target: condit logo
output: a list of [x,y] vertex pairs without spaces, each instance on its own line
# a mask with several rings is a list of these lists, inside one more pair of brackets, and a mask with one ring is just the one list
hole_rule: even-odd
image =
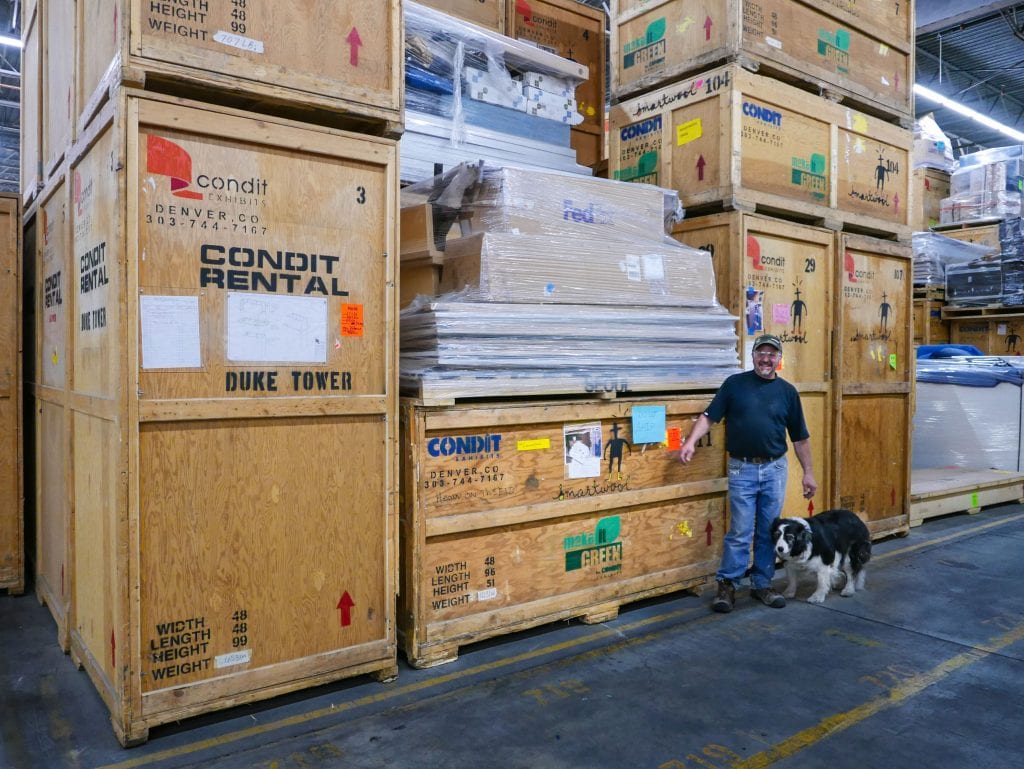
[[164,138],[148,134],[147,141],[147,172],[170,177],[171,194],[178,197],[195,200],[202,200],[204,194],[187,189],[192,183],[192,159],[188,152],[178,145]]

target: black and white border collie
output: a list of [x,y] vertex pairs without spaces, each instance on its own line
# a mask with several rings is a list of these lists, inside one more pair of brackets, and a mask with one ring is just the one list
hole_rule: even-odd
[[823,603],[840,571],[845,575],[845,582],[840,595],[849,596],[864,588],[865,566],[871,555],[871,542],[867,527],[854,512],[844,509],[827,510],[810,518],[780,518],[773,521],[772,531],[775,553],[783,560],[789,581],[783,594],[787,598],[795,598],[798,573],[804,571],[815,572],[817,579],[817,588],[807,601],[814,603]]

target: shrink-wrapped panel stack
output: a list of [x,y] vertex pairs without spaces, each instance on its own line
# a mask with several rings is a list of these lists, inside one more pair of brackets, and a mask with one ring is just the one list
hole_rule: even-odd
[[458,232],[441,244],[437,296],[422,296],[403,311],[401,325],[402,385],[439,398],[589,391],[595,389],[672,389],[700,383],[716,384],[738,368],[735,318],[718,305],[710,253],[667,239],[664,225],[680,216],[676,194],[657,187],[513,168],[464,166],[403,192],[403,206],[431,205],[435,211],[457,212]]

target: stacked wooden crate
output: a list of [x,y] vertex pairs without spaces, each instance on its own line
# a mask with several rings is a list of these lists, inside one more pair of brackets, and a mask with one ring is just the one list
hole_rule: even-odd
[[397,582],[397,441],[395,271],[398,178],[395,137],[401,130],[401,19],[399,2],[335,3],[311,13],[306,3],[228,3],[41,0],[27,8],[23,164],[26,233],[33,243],[35,367],[29,386],[35,405],[36,590],[55,616],[60,642],[89,671],[123,744],[145,740],[150,726],[330,680],[369,672],[386,679],[395,673],[394,601]]
[[[620,0],[612,6],[612,106],[610,112],[609,177],[654,183],[678,190],[688,214],[675,236],[689,244],[714,248],[720,302],[743,319],[739,325],[741,359],[748,362],[752,339],[763,330],[778,334],[786,344],[782,374],[798,385],[805,402],[821,401],[825,424],[812,438],[822,490],[816,504],[849,506],[866,518],[877,536],[908,528],[909,448],[911,395],[911,215],[914,193],[910,180],[913,61],[913,5],[877,2],[812,4],[798,0],[719,0],[705,5],[688,0]],[[891,452],[847,450],[858,440],[893,447]],[[786,514],[803,514],[807,505],[796,498],[787,501]],[[799,487],[799,463],[791,461],[790,491]]]
[[0,194],[0,589],[12,594],[22,594],[25,585],[24,552],[24,521],[22,397],[22,345],[22,284],[20,216],[20,202],[17,195]]

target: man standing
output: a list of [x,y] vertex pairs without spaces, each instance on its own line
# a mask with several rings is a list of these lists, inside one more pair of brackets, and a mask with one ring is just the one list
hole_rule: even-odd
[[722,560],[716,576],[718,590],[711,609],[718,612],[731,612],[735,599],[735,583],[746,573],[753,542],[753,567],[750,573],[751,596],[774,608],[785,607],[785,598],[771,587],[775,569],[775,555],[771,534],[771,523],[780,516],[785,494],[788,471],[786,434],[788,434],[803,470],[803,497],[810,499],[818,488],[813,473],[809,437],[798,392],[794,386],[776,374],[782,355],[782,342],[776,335],[763,334],[755,339],[752,354],[753,370],[728,376],[681,446],[680,458],[685,464],[692,459],[698,442],[710,429],[712,424],[725,419],[728,460],[728,487],[731,524],[725,540]]

